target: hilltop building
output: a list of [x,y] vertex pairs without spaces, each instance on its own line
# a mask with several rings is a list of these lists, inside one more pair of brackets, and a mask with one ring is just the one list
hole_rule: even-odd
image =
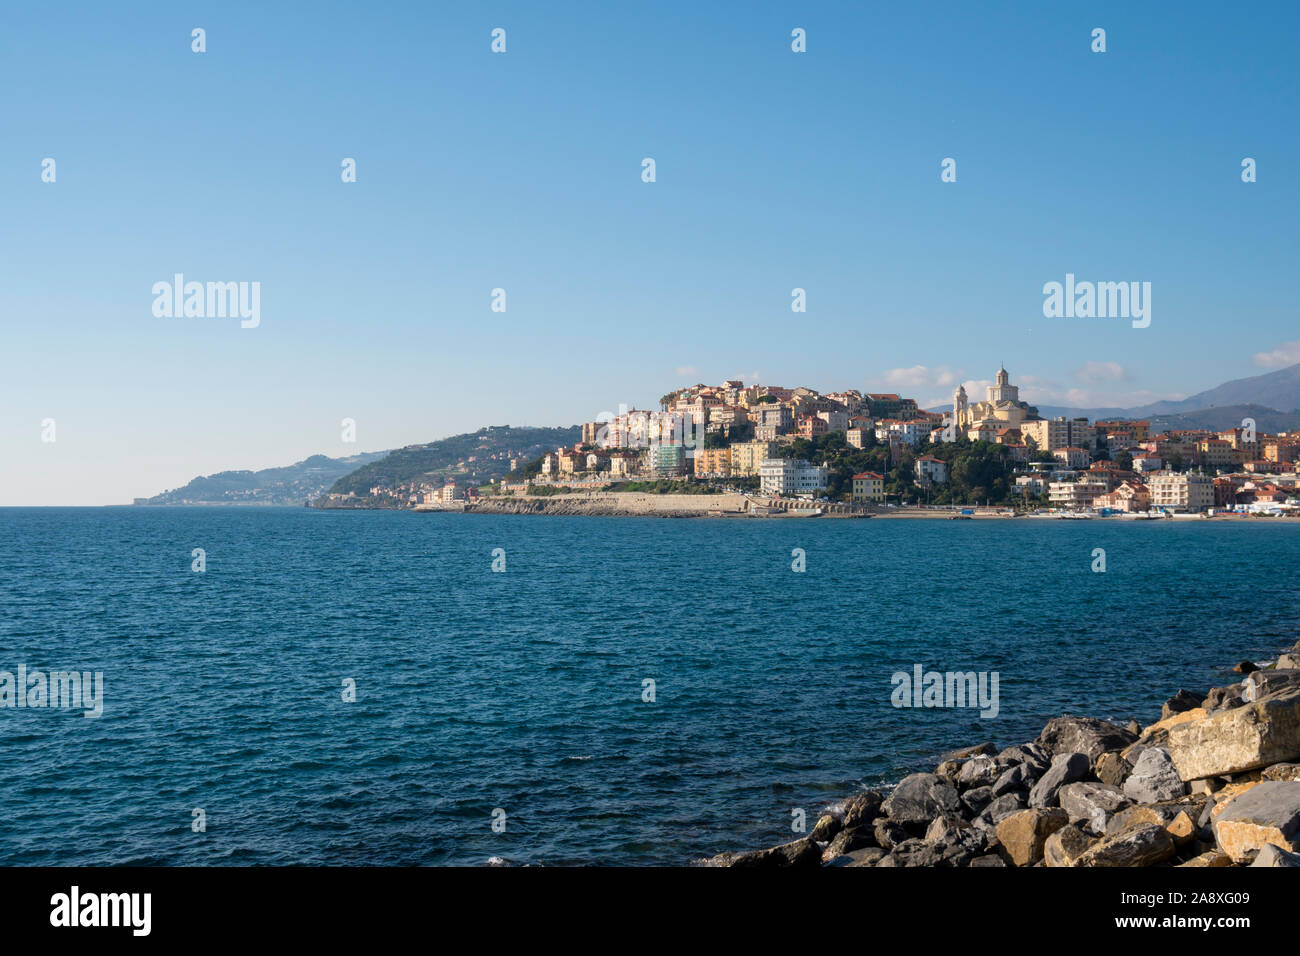
[[1018,386],[1010,385],[1008,372],[1003,366],[997,373],[995,384],[987,387],[985,401],[969,404],[967,394],[963,385],[959,385],[954,394],[953,419],[959,432],[995,435],[1002,429],[1020,427],[1024,422],[1038,419],[1038,411],[1020,400]]

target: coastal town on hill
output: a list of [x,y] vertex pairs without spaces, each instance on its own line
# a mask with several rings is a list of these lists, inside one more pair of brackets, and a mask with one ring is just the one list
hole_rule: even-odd
[[574,442],[529,460],[512,456],[507,473],[481,484],[423,476],[403,482],[378,481],[366,494],[326,495],[322,507],[381,506],[430,510],[502,510],[486,506],[493,500],[639,492],[641,501],[655,495],[724,494],[753,514],[758,505],[845,515],[940,509],[960,513],[1160,516],[1202,514],[1299,515],[1296,463],[1300,455],[1300,432],[1264,433],[1249,419],[1226,431],[1173,430],[1152,434],[1149,421],[1045,417],[1021,398],[1006,369],[1000,368],[983,401],[971,401],[963,386],[956,389],[950,411],[926,411],[913,399],[893,393],[829,392],[731,381],[680,388],[661,397],[659,410],[622,409],[583,424]]

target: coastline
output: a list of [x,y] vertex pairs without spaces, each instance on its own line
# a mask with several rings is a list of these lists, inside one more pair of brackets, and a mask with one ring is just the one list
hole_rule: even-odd
[[[765,518],[816,517],[826,519],[953,520],[1002,521],[1021,519],[1029,521],[1064,520],[1060,514],[1017,513],[1007,506],[960,506],[949,508],[927,508],[822,502],[801,499],[779,499],[739,493],[709,494],[656,494],[644,492],[610,492],[595,490],[545,496],[484,496],[468,502],[457,501],[453,507],[420,505],[407,509],[338,505],[313,505],[321,510],[409,510],[421,513],[437,513],[696,518]],[[1275,523],[1278,519],[1244,515],[1214,515],[1184,513],[1157,519],[1164,521]],[[1083,514],[1077,517],[1114,523],[1140,520],[1132,516]]]
[[1272,661],[1241,663],[1232,668],[1243,680],[1199,694],[1181,689],[1161,705],[1160,719],[1142,728],[1133,720],[1125,727],[1088,717],[1064,715],[1051,719],[1035,740],[998,749],[988,742],[946,753],[932,772],[911,773],[888,790],[866,789],[828,806],[807,835],[769,849],[724,852],[693,863],[710,867],[977,867],[1229,867],[1233,866],[1300,867],[1300,645],[1299,641]]

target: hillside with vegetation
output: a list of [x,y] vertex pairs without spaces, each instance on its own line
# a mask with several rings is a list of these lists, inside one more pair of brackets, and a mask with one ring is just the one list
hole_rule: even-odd
[[506,425],[484,427],[475,432],[453,436],[426,444],[408,446],[394,451],[339,478],[328,490],[331,494],[368,496],[373,487],[391,488],[420,480],[437,485],[451,479],[462,485],[480,485],[509,475],[511,459],[534,462],[545,452],[572,445],[581,439],[581,426],[559,427],[515,427]]
[[[939,504],[1001,503],[1010,501],[1015,491],[1012,461],[1007,446],[984,442],[971,442],[964,439],[947,443],[922,443],[914,448],[905,447],[890,467],[888,447],[878,443],[867,433],[865,447],[859,449],[847,444],[844,431],[832,431],[813,439],[799,438],[784,447],[782,453],[785,457],[806,459],[814,464],[828,466],[829,477],[826,495],[834,500],[846,499],[852,493],[852,474],[864,472],[876,472],[885,478],[884,490],[890,500]],[[913,464],[916,457],[930,455],[947,462],[949,478],[946,484],[927,489],[915,480]]]

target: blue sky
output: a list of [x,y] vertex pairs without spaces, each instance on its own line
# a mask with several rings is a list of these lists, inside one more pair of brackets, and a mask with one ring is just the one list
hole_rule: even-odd
[[[979,388],[1003,360],[1032,402],[1130,405],[1187,394],[1296,360],[1297,99],[1294,4],[1253,6],[1247,16],[1214,4],[663,4],[146,4],[8,8],[0,16],[0,80],[6,93],[0,152],[0,448],[0,504],[122,503],[215,471],[400,446],[493,424],[572,424],[623,404],[648,406],[674,385],[736,377],[776,384],[904,392],[928,403],[949,396],[957,380]],[[1070,272],[1082,279],[1152,282],[1152,325],[1143,330],[1117,319],[1044,319],[1042,286]],[[261,282],[261,325],[247,330],[231,319],[154,318],[152,286],[180,271],[188,280]],[[808,312],[790,312],[792,288],[807,289]],[[357,444],[341,442],[340,419],[357,420]],[[340,182],[342,158],[357,159],[357,183]],[[1242,158],[1258,161],[1258,183],[1241,182]],[[807,30],[808,53],[790,52],[793,28]],[[489,51],[494,27],[507,30],[507,53]],[[944,157],[957,160],[957,182],[939,182]],[[207,53],[191,53],[192,28],[206,29]],[[1093,27],[1106,29],[1107,53],[1090,51]],[[657,182],[641,182],[642,158],[656,160]],[[507,290],[507,312],[489,310],[495,287]],[[57,182],[41,182],[43,158],[56,159]],[[56,442],[41,442],[43,419],[56,420]]]

